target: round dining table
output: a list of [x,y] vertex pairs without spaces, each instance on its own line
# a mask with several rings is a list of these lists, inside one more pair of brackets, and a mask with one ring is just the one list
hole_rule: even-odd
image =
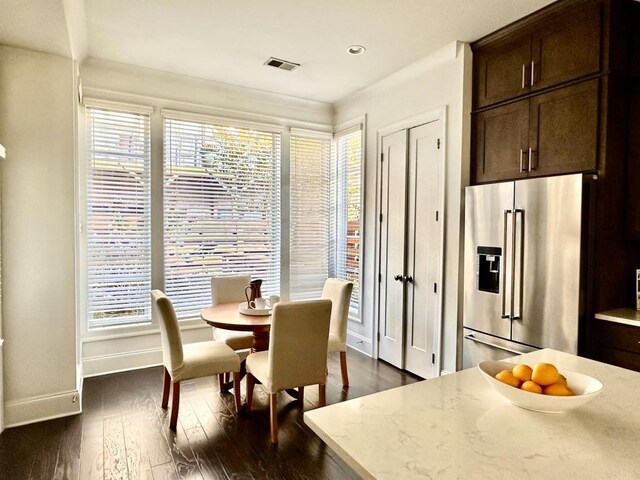
[[258,316],[242,314],[239,310],[238,302],[221,304],[203,309],[201,313],[201,317],[205,322],[213,327],[229,330],[240,331],[251,331],[253,335],[253,342],[252,351],[263,351],[268,350],[269,342],[269,332],[271,324],[271,315]]

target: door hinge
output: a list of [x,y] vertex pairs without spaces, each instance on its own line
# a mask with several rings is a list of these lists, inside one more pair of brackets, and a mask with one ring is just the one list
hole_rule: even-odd
[[377,335],[377,340],[379,343],[380,339],[380,332],[378,332]]
[[439,211],[434,212],[436,213],[435,218],[436,221],[439,221]]
[[437,293],[437,283],[434,283],[434,293]]
[[384,155],[382,152],[380,158],[381,164],[384,160]]
[[378,276],[378,281],[381,282],[382,282],[382,275],[380,272]]
[[432,364],[435,364],[435,353],[432,353]]
[[380,213],[379,218],[379,222],[382,223],[383,221],[383,215],[384,214]]
[[440,149],[441,143],[441,141],[438,137],[437,142],[437,149]]

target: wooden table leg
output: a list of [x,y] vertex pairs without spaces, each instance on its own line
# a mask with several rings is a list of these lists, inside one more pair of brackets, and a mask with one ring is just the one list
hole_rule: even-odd
[[269,331],[253,331],[253,342],[252,351],[255,352],[264,351],[268,350],[269,344]]

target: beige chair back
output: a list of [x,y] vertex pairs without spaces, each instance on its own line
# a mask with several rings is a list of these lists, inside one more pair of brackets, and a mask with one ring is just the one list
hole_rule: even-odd
[[350,303],[353,287],[353,283],[333,278],[328,278],[325,283],[322,294],[322,299],[330,299],[332,302],[332,306],[330,328],[330,332],[338,338],[342,344],[346,344],[347,336],[347,323]]
[[245,289],[251,281],[251,275],[238,275],[236,276],[215,276],[211,278],[211,284],[212,306],[226,303],[246,301],[245,293]]
[[160,290],[152,290],[151,292],[153,307],[160,327],[164,365],[170,373],[177,372],[183,365],[183,350],[180,331],[175,311],[171,302],[167,296]]
[[273,309],[268,358],[268,387],[271,392],[308,385],[325,384],[327,375],[327,349],[330,319],[331,315],[331,301],[327,299],[278,303]]

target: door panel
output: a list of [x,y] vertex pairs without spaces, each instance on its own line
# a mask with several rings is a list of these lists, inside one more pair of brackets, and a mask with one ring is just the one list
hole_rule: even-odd
[[407,134],[406,129],[382,138],[382,150],[383,154],[381,192],[381,206],[382,220],[380,227],[381,248],[380,253],[380,271],[381,277],[379,301],[380,318],[379,323],[379,357],[384,360],[400,368],[404,367],[403,347],[404,343],[404,282],[394,280],[395,275],[403,275],[405,268],[405,256],[406,180]]
[[476,157],[475,162],[475,179],[478,183],[516,178],[526,176],[523,172],[526,161],[524,155],[528,147],[529,125],[529,100],[523,100],[512,104],[475,114],[474,133]]
[[441,288],[433,289],[440,277],[441,239],[441,217],[436,218],[441,192],[441,152],[438,148],[438,138],[442,130],[441,121],[436,121],[409,130],[408,186],[407,229],[407,275],[412,276],[412,282],[406,282],[406,322],[405,369],[424,378],[432,378],[438,376],[433,357],[437,350],[436,339],[436,326],[441,320],[440,302]]
[[580,5],[577,12],[573,10],[559,17],[534,34],[532,42],[532,58],[534,62],[532,78],[533,82],[532,90],[537,90],[600,71],[600,51],[602,15],[601,5],[594,3],[590,5]]
[[492,47],[486,50],[477,50],[474,54],[477,76],[476,91],[474,96],[476,100],[475,108],[480,108],[504,100],[518,96],[529,92],[529,73],[531,54],[531,38],[527,35],[498,48]]
[[[512,214],[514,190],[513,182],[467,187],[465,194],[465,245],[464,268],[464,326],[505,338],[510,338],[510,320],[502,317],[510,314],[510,303],[511,293],[510,282],[512,263]],[[491,281],[491,271],[496,271],[493,283],[485,284],[485,275]]]
[[582,231],[583,175],[574,175],[535,179],[515,182],[515,206],[518,211],[516,226],[517,242],[519,254],[516,260],[516,317],[512,324],[512,340],[539,347],[543,346],[571,353],[577,353],[578,322],[580,314],[581,236]]
[[539,176],[597,170],[598,109],[598,79],[589,81],[536,96],[530,99],[531,112],[530,143],[532,153],[531,162],[527,164],[527,170],[531,169],[530,176]]

